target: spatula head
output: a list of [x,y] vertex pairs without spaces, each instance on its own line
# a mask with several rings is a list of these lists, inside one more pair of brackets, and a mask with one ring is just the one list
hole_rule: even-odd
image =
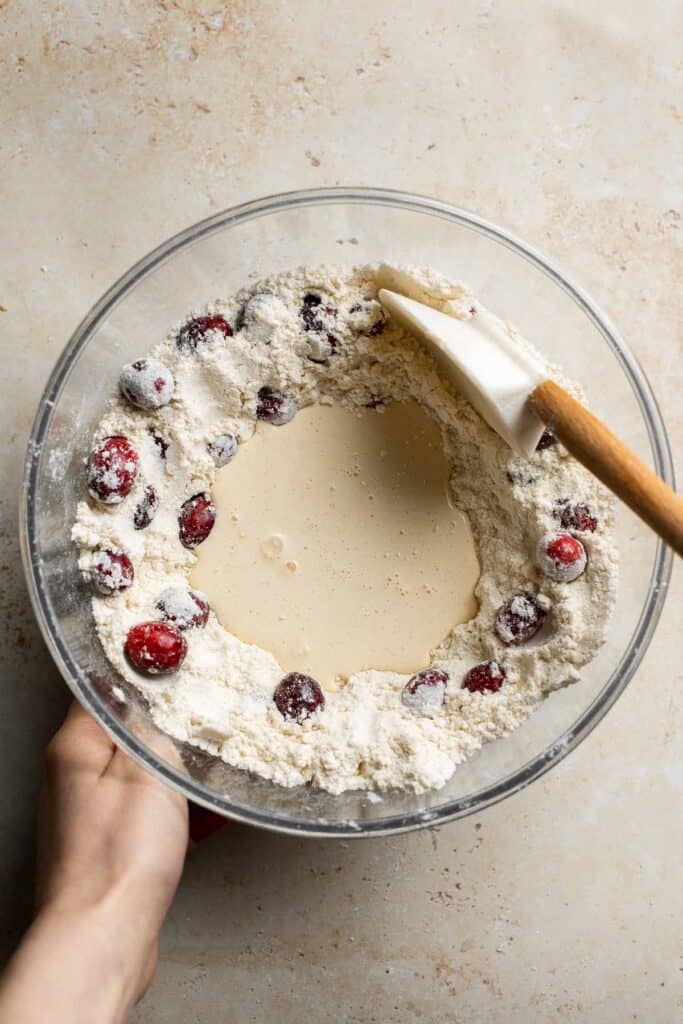
[[386,289],[379,289],[379,300],[390,315],[423,343],[458,390],[516,453],[528,457],[535,451],[544,429],[544,424],[529,406],[528,398],[537,385],[548,377],[540,363],[511,337],[502,321],[486,310],[477,311],[468,320],[458,320],[430,307]]

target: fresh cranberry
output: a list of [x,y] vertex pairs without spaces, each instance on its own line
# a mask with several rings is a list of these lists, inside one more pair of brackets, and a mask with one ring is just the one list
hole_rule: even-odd
[[204,627],[208,621],[210,609],[209,602],[205,595],[198,591],[185,587],[170,587],[161,594],[156,602],[155,607],[161,614],[163,619],[183,631],[188,629]]
[[322,300],[321,296],[311,293],[307,293],[303,298],[300,314],[304,325],[305,330],[321,330],[322,326],[319,320],[319,311],[322,306]]
[[174,381],[170,370],[162,363],[157,360],[149,359],[140,359],[132,363],[124,365],[121,371],[119,382],[121,392],[126,399],[134,405],[145,410],[156,410],[170,402],[174,392]]
[[216,514],[215,506],[206,493],[199,493],[186,500],[181,507],[179,518],[179,534],[181,542],[186,548],[194,548],[205,540],[209,535],[215,522]]
[[446,687],[450,677],[445,671],[431,667],[415,674],[404,687],[401,696],[402,704],[415,712],[425,715],[433,714],[443,706]]
[[317,362],[326,362],[330,355],[336,351],[338,346],[338,340],[333,333],[335,328],[338,311],[334,306],[324,305],[320,296],[313,293],[308,293],[304,296],[300,313],[305,331],[321,336],[318,340],[313,340],[310,344],[309,358]]
[[258,391],[256,415],[258,419],[269,422],[274,425],[282,425],[290,421],[299,409],[293,399],[281,392],[268,387],[263,387]]
[[148,431],[154,443],[158,450],[160,458],[164,460],[166,459],[167,454],[170,444],[153,426],[149,426]]
[[115,435],[106,438],[97,445],[90,454],[87,465],[87,485],[92,498],[104,503],[113,504],[122,501],[132,490],[138,475],[138,454],[126,437]]
[[555,581],[567,583],[576,579],[584,572],[587,562],[586,552],[581,541],[569,533],[557,532],[548,532],[539,541],[537,551],[537,558],[539,566],[544,574]]
[[208,444],[207,448],[215,463],[218,468],[225,466],[235,455],[237,451],[238,445],[237,439],[231,434],[224,434],[216,437]]
[[325,707],[325,698],[320,686],[313,678],[298,672],[291,672],[284,676],[276,688],[273,699],[279,711],[283,717],[294,720],[301,723],[317,710]]
[[507,645],[514,646],[521,645],[533,637],[540,629],[547,613],[535,597],[527,593],[519,593],[508,599],[498,610],[495,617],[495,626],[496,632],[501,641]]
[[181,631],[176,626],[163,622],[153,621],[139,624],[131,628],[127,635],[124,647],[125,654],[134,667],[141,672],[152,675],[172,672],[179,668],[187,653],[187,642]]
[[495,660],[491,660],[476,665],[466,673],[462,686],[471,692],[497,692],[502,686],[506,678],[507,673],[505,667]]
[[589,506],[583,503],[572,503],[565,499],[557,503],[554,512],[555,517],[559,519],[563,528],[583,532],[596,532],[598,521]]
[[237,332],[247,329],[251,331],[259,341],[269,345],[275,327],[275,323],[279,313],[283,312],[283,303],[272,293],[262,292],[256,294],[246,301],[238,314],[235,325]]
[[353,304],[349,309],[351,326],[357,334],[369,336],[377,336],[383,333],[386,325],[386,315],[379,302],[374,299],[364,299]]
[[134,512],[133,519],[134,527],[137,531],[144,529],[150,525],[158,510],[160,502],[158,494],[156,490],[151,484],[145,487],[143,494],[138,503]]
[[545,429],[537,445],[537,451],[545,450],[558,444],[557,437],[549,430]]
[[94,553],[93,561],[88,571],[88,576],[96,589],[101,593],[108,596],[124,591],[130,587],[134,580],[134,570],[131,561],[127,555],[121,552],[110,549],[100,549]]
[[180,330],[177,341],[178,348],[186,354],[197,350],[198,346],[205,341],[209,333],[217,331],[227,338],[233,335],[232,328],[222,315],[208,315],[191,319]]

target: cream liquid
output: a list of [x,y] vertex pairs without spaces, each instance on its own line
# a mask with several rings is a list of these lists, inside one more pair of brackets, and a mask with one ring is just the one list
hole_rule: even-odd
[[454,626],[475,616],[478,607],[473,592],[480,572],[468,518],[450,502],[449,473],[439,430],[416,403],[393,403],[384,410],[347,410],[339,406],[313,405],[300,410],[290,423],[278,427],[262,422],[231,463],[218,470],[213,492],[218,517],[211,535],[198,549],[190,584],[206,593],[222,625],[240,639],[271,651],[284,671],[298,670],[312,675],[329,690],[359,670],[372,668],[410,674],[430,664],[430,652]]

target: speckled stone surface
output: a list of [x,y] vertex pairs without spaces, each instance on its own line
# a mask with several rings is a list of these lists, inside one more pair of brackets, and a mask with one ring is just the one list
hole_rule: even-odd
[[[374,6],[358,0],[262,0],[101,3],[52,0],[29,5],[0,2],[3,212],[0,285],[2,364],[0,712],[0,937],[5,955],[28,919],[31,899],[32,834],[42,746],[62,716],[68,698],[30,617],[19,561],[16,510],[25,442],[41,387],[68,334],[104,289],[137,258],[177,229],[237,201],[288,188],[337,183],[384,185],[438,195],[500,222],[547,251],[588,289],[615,320],[654,384],[676,453],[683,445],[680,290],[682,272],[683,8],[673,0],[564,0],[511,3],[396,0]],[[625,695],[593,735],[554,771],[524,792],[476,819],[406,837],[355,844],[307,842],[231,826],[192,855],[163,935],[157,981],[132,1017],[136,1024],[237,1022],[526,1024],[530,1021],[669,1024],[683,1014],[681,810],[681,573],[677,570],[665,613],[648,655]]]

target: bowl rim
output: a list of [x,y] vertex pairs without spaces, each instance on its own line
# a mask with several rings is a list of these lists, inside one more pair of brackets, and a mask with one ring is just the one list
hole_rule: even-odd
[[47,647],[69,688],[117,744],[153,775],[199,805],[231,819],[282,833],[322,838],[352,838],[391,835],[446,823],[489,807],[529,786],[574,749],[592,732],[628,685],[646,652],[663,609],[672,568],[673,553],[658,539],[647,596],[626,652],[595,698],[560,737],[522,766],[496,782],[430,810],[388,816],[371,821],[340,819],[301,820],[289,815],[268,813],[204,790],[199,784],[157,757],[152,750],[126,730],[101,699],[75,661],[52,614],[38,553],[36,526],[37,482],[42,463],[43,443],[60,396],[79,354],[99,325],[132,287],[181,249],[228,226],[284,210],[317,205],[346,204],[385,206],[439,217],[479,233],[515,252],[552,280],[578,305],[607,343],[629,381],[646,424],[655,472],[673,488],[675,484],[671,452],[661,413],[644,372],[610,320],[585,291],[536,248],[505,229],[469,211],[435,198],[394,189],[358,187],[327,187],[277,193],[229,207],[182,230],[154,248],[115,281],[78,324],[50,374],[39,403],[29,439],[20,504],[20,539],[23,565],[32,606]]

